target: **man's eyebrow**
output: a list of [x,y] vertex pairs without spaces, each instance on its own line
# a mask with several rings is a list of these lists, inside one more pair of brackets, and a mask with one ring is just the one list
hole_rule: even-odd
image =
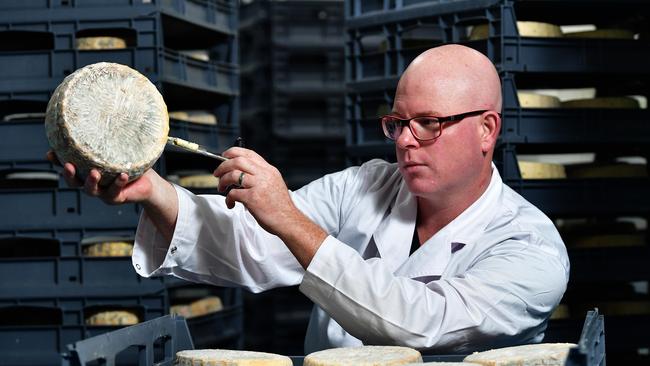
[[[425,110],[424,112],[421,112],[415,113],[411,117],[426,116],[438,117],[442,115],[441,114],[435,111],[429,110]],[[399,112],[395,111],[393,111],[388,115],[392,115],[397,117],[404,118],[404,115]]]

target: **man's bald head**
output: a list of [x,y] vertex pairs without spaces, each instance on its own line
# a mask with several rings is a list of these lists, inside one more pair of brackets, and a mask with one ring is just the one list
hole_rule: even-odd
[[403,74],[398,85],[396,99],[408,95],[418,95],[425,98],[429,97],[436,103],[432,107],[435,111],[444,114],[454,114],[466,112],[471,110],[486,109],[501,112],[501,86],[499,76],[492,62],[481,53],[469,47],[458,45],[446,45],[430,49],[416,57]]

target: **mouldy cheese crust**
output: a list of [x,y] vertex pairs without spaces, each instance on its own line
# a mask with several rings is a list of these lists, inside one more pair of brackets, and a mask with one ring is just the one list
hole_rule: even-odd
[[476,363],[487,366],[536,366],[540,365],[549,366],[563,366],[568,355],[569,350],[577,345],[569,343],[547,343],[545,344],[533,344],[495,349],[483,352],[477,352],[466,357],[463,361]]
[[176,358],[175,365],[180,366],[292,366],[293,364],[290,358],[285,356],[275,354],[260,352],[231,350],[215,349],[204,349],[202,350],[192,350],[180,351],[176,353]]
[[386,366],[401,365],[418,362],[422,362],[421,354],[416,350],[408,347],[390,346],[362,346],[360,347],[350,347],[329,349],[312,353],[306,356],[304,360],[304,366]]
[[163,152],[169,130],[169,118],[164,100],[154,85],[144,76],[135,70],[120,64],[101,62],[84,67],[69,75],[55,90],[47,106],[45,125],[46,132],[50,145],[61,161],[73,163],[76,167],[80,178],[84,180],[91,168],[97,168],[102,174],[100,185],[110,184],[121,172],[127,173],[131,181],[138,177],[151,167]]

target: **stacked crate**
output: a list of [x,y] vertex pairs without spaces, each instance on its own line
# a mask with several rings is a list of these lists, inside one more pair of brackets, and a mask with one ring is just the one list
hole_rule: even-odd
[[[0,340],[4,363],[14,365],[61,364],[66,345],[87,337],[113,330],[120,325],[90,325],[89,316],[102,311],[127,310],[141,322],[168,314],[170,304],[175,301],[163,278],[143,279],[135,273],[128,253],[122,252],[115,256],[92,256],[90,244],[102,242],[132,242],[142,207],[134,204],[110,206],[84,194],[80,189],[68,188],[58,174],[59,169],[46,160],[45,155],[49,149],[43,125],[45,108],[52,92],[65,76],[86,65],[101,61],[121,63],[137,69],[151,80],[162,92],[170,112],[186,111],[211,115],[212,122],[196,123],[178,113],[170,122],[170,135],[198,142],[218,151],[230,146],[238,135],[238,10],[236,1],[220,0],[75,0],[17,1],[0,2],[0,168],[0,208],[4,213],[0,225],[0,315]],[[211,172],[216,165],[213,161],[202,161],[189,154],[167,150],[155,167],[162,176],[176,176],[187,170]],[[238,337],[233,346],[241,345],[241,293],[230,289],[217,289],[224,297],[224,317],[209,324],[196,324],[197,329],[228,323],[233,325]],[[102,49],[84,49],[77,43],[83,38],[100,36],[118,39],[118,43]],[[213,327],[215,333],[232,331]]]
[[242,130],[248,146],[279,168],[289,187],[295,189],[325,174],[341,169],[344,165],[344,128],[343,1],[292,1],[253,1],[241,7],[240,26],[241,48],[241,89],[242,93],[241,120]]
[[[504,181],[553,219],[567,244],[572,265],[571,278],[561,309],[569,311],[551,321],[546,341],[574,341],[578,339],[579,323],[586,309],[598,306],[606,318],[608,358],[615,363],[647,362],[650,344],[644,330],[650,323],[647,219],[650,213],[650,181],[646,161],[650,151],[650,115],[647,109],[570,106],[566,101],[563,108],[527,107],[518,97],[518,92],[532,90],[595,88],[598,97],[650,95],[650,44],[646,38],[650,29],[650,5],[646,1],[556,1],[551,0],[422,1],[346,0],[346,115],[349,162],[359,163],[378,156],[394,161],[394,145],[384,138],[377,117],[390,110],[399,76],[411,60],[425,49],[446,43],[461,43],[483,52],[494,62],[501,76],[504,102],[502,130],[494,158]],[[522,156],[579,153],[595,156],[595,162],[604,167],[623,156],[643,164],[616,165],[634,173],[579,173],[579,164],[561,166],[569,178],[528,179],[523,169]],[[598,29],[622,28],[629,32],[620,32],[618,38],[575,38],[567,33],[557,38],[520,35],[517,21],[534,21],[559,25],[593,24]],[[629,33],[633,37],[621,38],[620,33]],[[485,34],[477,36],[477,30],[483,28]]]

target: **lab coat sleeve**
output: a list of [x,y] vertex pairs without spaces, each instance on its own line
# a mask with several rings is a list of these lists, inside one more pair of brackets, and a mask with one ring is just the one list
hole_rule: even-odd
[[523,341],[541,341],[533,339],[543,328],[552,310],[559,302],[566,287],[568,271],[557,258],[551,257],[532,243],[510,240],[497,244],[461,276],[441,279],[427,284],[408,278],[395,276],[382,262],[381,258],[364,259],[355,251],[333,237],[328,237],[318,251],[308,268],[299,289],[323,309],[349,333],[366,344],[401,345],[444,352],[462,352],[476,348],[476,342],[489,346],[504,346],[516,339]]
[[[172,241],[168,244],[156,229],[146,212],[141,215],[132,258],[134,267],[139,274],[145,277],[170,274],[194,282],[203,282],[221,286],[242,286],[253,292],[259,292],[276,287],[298,285],[301,281],[305,271],[280,239],[264,230],[245,207],[238,202],[233,210],[226,207],[224,197],[216,195],[196,195],[181,187],[175,186],[179,202],[179,211]],[[331,234],[335,234],[338,230],[340,198],[343,186],[352,169],[329,175],[313,182],[299,191],[290,193],[297,207],[304,213]]]

